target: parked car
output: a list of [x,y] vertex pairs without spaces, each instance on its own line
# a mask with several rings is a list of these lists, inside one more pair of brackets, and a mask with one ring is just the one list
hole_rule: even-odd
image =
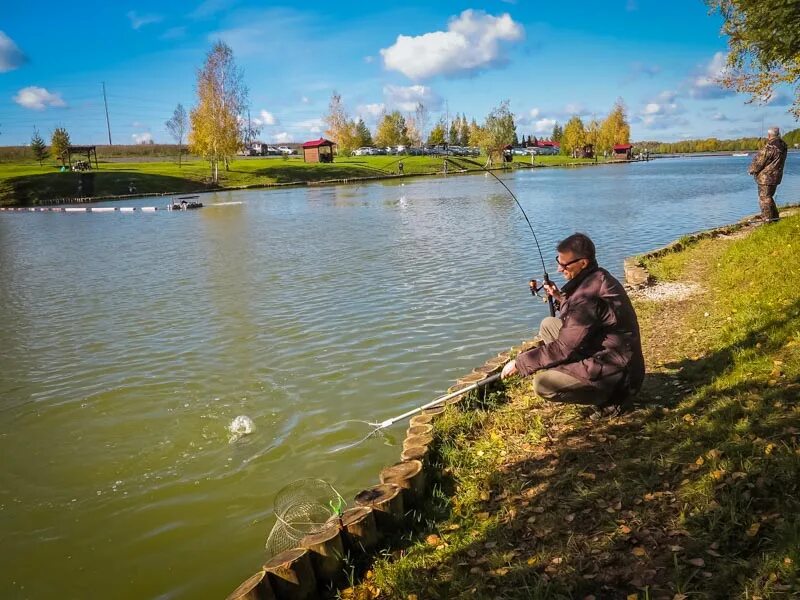
[[287,146],[279,146],[277,150],[283,154],[290,155],[295,154],[295,150],[292,149]]
[[282,154],[280,150],[279,151],[276,147],[268,146],[262,146],[262,155],[271,156],[279,155]]
[[353,156],[367,156],[376,154],[376,149],[372,147],[360,147],[353,151]]

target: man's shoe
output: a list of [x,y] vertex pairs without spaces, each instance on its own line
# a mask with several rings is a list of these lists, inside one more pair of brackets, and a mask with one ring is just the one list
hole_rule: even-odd
[[592,421],[596,421],[607,418],[615,418],[631,410],[632,406],[628,401],[622,404],[608,404],[596,407],[596,411],[589,415],[589,419]]

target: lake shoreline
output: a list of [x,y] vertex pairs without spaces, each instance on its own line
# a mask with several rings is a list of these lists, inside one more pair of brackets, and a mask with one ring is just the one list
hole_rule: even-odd
[[[333,178],[296,180],[283,182],[259,182],[240,185],[228,185],[210,186],[196,182],[181,190],[124,193],[120,194],[106,194],[86,196],[61,196],[52,198],[36,199],[32,201],[20,200],[0,204],[7,207],[44,206],[55,206],[61,204],[84,204],[108,201],[117,201],[152,197],[156,198],[191,193],[205,194],[232,191],[267,189],[281,189],[303,187],[315,187],[337,185],[350,185],[392,180],[404,180],[420,177],[445,177],[457,175],[473,175],[486,172],[509,172],[519,169],[562,168],[572,168],[641,162],[637,160],[629,160],[570,162],[549,164],[543,163],[530,164],[520,161],[511,162],[511,169],[505,166],[479,167],[465,167],[456,157],[448,160],[459,167],[446,171],[437,171],[394,173]],[[72,172],[65,174],[77,180],[86,175],[107,175],[108,171],[99,170],[84,172]]]

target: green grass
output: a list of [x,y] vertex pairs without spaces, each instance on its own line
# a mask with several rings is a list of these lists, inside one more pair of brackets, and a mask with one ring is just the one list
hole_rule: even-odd
[[584,419],[581,409],[544,403],[533,395],[529,380],[514,381],[487,403],[449,416],[438,425],[440,470],[451,480],[435,500],[440,509],[414,544],[378,562],[369,583],[343,593],[347,598],[505,598],[562,599],[583,597],[654,599],[788,599],[800,596],[800,374],[800,268],[796,256],[800,230],[800,216],[793,216],[738,239],[705,239],[651,263],[654,268],[665,260],[664,275],[676,280],[695,279],[706,287],[705,293],[671,304],[637,301],[637,307],[645,334],[645,353],[650,365],[638,410],[622,418],[594,424]]
[[[211,189],[209,163],[193,158],[185,159],[181,167],[171,159],[157,160],[152,158],[141,162],[100,160],[98,169],[92,169],[93,191],[90,195],[86,189],[79,191],[80,174],[71,172],[60,173],[60,166],[52,161],[40,165],[32,160],[16,160],[0,162],[0,204],[34,204],[58,198],[85,196],[112,196],[128,194],[132,185],[138,194],[155,193],[183,193]],[[233,188],[387,176],[397,174],[402,160],[404,175],[419,175],[443,172],[444,159],[430,156],[369,156],[338,158],[331,164],[307,164],[300,157],[287,158],[273,157],[238,159],[231,160],[229,171],[220,166],[220,187]],[[449,172],[460,169],[477,170],[485,163],[485,156],[467,160],[452,156],[448,161]],[[536,158],[536,164],[540,166],[561,166],[579,161],[558,156]],[[522,168],[529,166],[530,160],[515,156],[515,167]]]

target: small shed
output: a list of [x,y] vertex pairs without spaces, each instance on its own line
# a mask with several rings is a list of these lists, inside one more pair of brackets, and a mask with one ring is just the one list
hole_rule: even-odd
[[333,148],[335,143],[329,140],[322,138],[316,140],[305,142],[302,146],[303,150],[304,162],[311,163],[333,163]]
[[631,160],[632,156],[632,144],[617,144],[613,146],[612,159],[617,160]]

